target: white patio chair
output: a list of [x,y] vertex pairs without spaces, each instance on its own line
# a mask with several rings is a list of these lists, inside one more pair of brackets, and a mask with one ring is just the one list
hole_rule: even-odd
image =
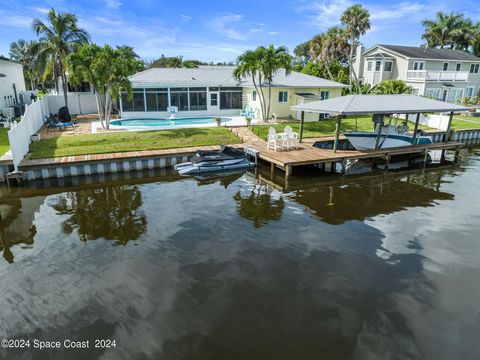
[[290,126],[286,126],[284,130],[285,136],[285,140],[287,149],[297,148],[299,144],[299,138],[298,133],[292,131],[292,129]]
[[286,143],[284,139],[284,136],[276,133],[276,130],[272,127],[270,127],[268,133],[267,145],[267,149],[268,151],[271,147],[275,152],[278,149],[282,150],[286,145]]

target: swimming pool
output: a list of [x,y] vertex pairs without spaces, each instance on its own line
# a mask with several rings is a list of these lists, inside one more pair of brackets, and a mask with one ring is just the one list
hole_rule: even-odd
[[[197,125],[201,125],[216,124],[215,117],[189,117],[187,118],[177,118],[173,119],[157,118],[140,118],[124,119],[114,120],[109,123],[112,125],[121,126],[144,127],[171,127],[178,126]],[[222,124],[232,120],[229,118],[222,117]]]

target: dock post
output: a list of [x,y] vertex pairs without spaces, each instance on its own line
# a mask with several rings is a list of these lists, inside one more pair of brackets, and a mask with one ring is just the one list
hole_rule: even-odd
[[448,141],[448,137],[450,132],[451,125],[453,118],[453,111],[449,113],[449,119],[448,123],[447,128],[443,137],[443,141],[446,142]]
[[339,135],[340,131],[341,121],[342,115],[338,115],[336,120],[335,137],[333,149],[334,154],[336,152],[337,152],[339,140]]
[[457,163],[458,163],[459,160],[460,148],[458,147],[456,148],[455,149],[454,162]]
[[417,138],[418,128],[420,117],[420,113],[417,113],[416,119],[415,122],[414,130],[413,135],[413,145],[416,145],[417,143]]
[[274,177],[275,168],[275,165],[272,161],[272,163],[270,163],[270,175],[272,181]]
[[345,158],[343,158],[341,164],[341,174],[344,175],[345,175],[346,171],[347,163],[347,159]]
[[425,168],[426,164],[428,157],[428,150],[426,147],[424,151],[423,165]]
[[388,152],[385,157],[385,170],[388,170],[391,156],[390,155]]
[[285,167],[285,182],[287,185],[287,182],[292,173],[292,165],[288,164],[286,164]]
[[304,123],[305,113],[304,111],[301,111],[301,119],[300,123],[299,138],[299,143],[301,143],[303,138]]

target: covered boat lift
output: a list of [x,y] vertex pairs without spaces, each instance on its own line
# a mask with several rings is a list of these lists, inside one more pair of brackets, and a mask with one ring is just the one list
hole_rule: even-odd
[[[394,114],[406,114],[407,121],[409,114],[416,114],[415,124],[413,136],[416,140],[421,113],[449,113],[449,118],[448,125],[442,141],[447,141],[450,130],[454,112],[471,109],[465,106],[461,106],[445,102],[408,94],[397,94],[393,95],[350,95],[338,97],[297,105],[290,107],[293,110],[301,112],[301,118],[299,138],[302,142],[305,112],[318,113],[328,113],[337,116],[336,120],[335,137],[333,151],[337,153],[340,133],[340,127],[342,118],[351,115],[374,115],[390,116]],[[380,125],[378,131],[378,136],[380,136]]]

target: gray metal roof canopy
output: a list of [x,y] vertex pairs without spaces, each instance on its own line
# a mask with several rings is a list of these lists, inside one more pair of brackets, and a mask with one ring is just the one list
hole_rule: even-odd
[[433,112],[453,112],[471,109],[469,107],[457,105],[408,94],[399,94],[397,95],[350,95],[332,98],[325,100],[317,101],[299,105],[291,106],[291,110],[319,113],[328,113],[340,115],[380,114],[403,114]]

